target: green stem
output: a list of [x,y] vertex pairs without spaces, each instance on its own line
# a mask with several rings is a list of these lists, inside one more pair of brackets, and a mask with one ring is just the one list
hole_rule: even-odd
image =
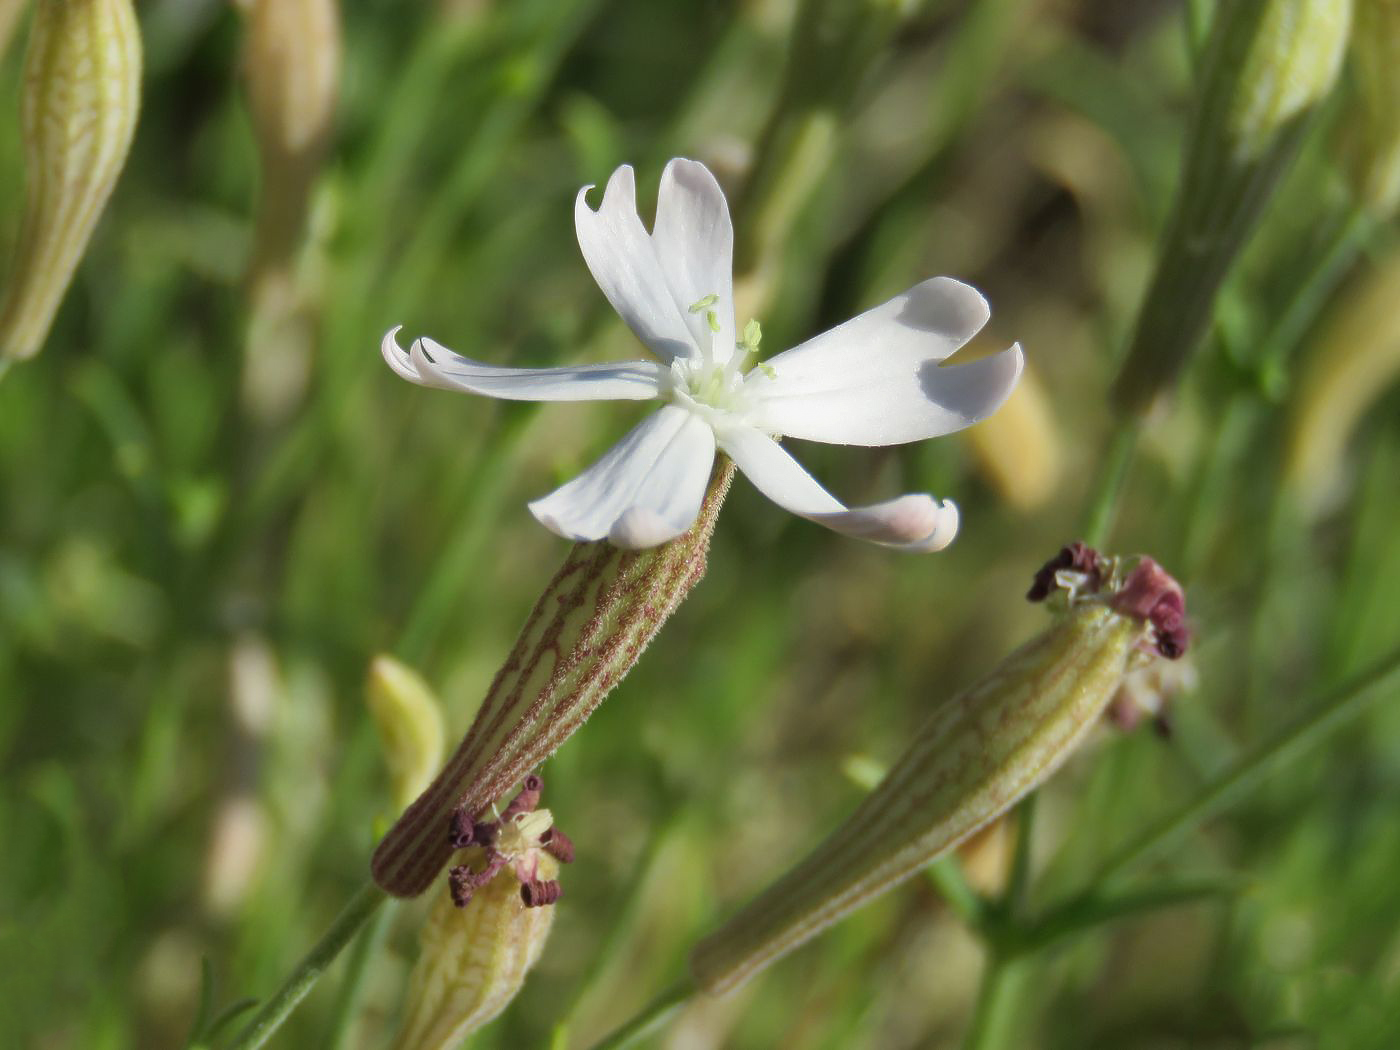
[[1002,903],[1007,915],[1014,921],[1023,915],[1031,876],[1031,846],[1035,819],[1037,794],[1033,792],[1023,799],[1016,811],[1016,836],[1010,872]]
[[332,1015],[330,1050],[344,1050],[347,1045],[363,992],[368,965],[382,944],[390,923],[398,907],[398,901],[390,901],[377,911],[356,940],[346,964],[346,971],[339,989]]
[[1362,713],[1375,700],[1400,687],[1400,648],[1317,703],[1311,712],[1237,761],[1231,768],[1204,787],[1189,803],[1154,825],[1107,860],[1090,884],[1102,885],[1122,875],[1222,809],[1238,795],[1249,790],[1279,768],[1317,747],[1333,732]]
[[1097,480],[1084,521],[1082,536],[1085,543],[1092,547],[1102,546],[1113,526],[1119,500],[1123,491],[1135,450],[1139,427],[1135,420],[1121,419],[1111,438],[1108,449],[1100,466]]
[[331,926],[297,966],[278,990],[261,1008],[226,1050],[253,1050],[264,1045],[297,1007],[353,937],[387,899],[387,895],[372,882],[366,882],[351,899]]
[[1333,291],[1371,232],[1371,218],[1364,208],[1353,206],[1337,224],[1333,234],[1315,257],[1315,262],[1297,286],[1291,290],[1286,307],[1267,331],[1260,345],[1259,362],[1261,367],[1278,366],[1294,349],[1330,299]]
[[984,920],[986,904],[976,891],[968,884],[956,852],[952,852],[925,867],[926,877],[944,899],[948,906],[966,925],[975,930],[979,928]]
[[996,952],[989,951],[984,967],[977,1000],[969,1027],[963,1043],[963,1050],[992,1050],[1009,1045],[1012,1012],[1011,1006],[1017,981],[1017,963],[1010,958]]
[[656,1031],[663,1025],[688,1001],[695,991],[692,981],[688,977],[679,981],[662,992],[637,1014],[594,1046],[593,1050],[620,1050],[637,1045],[639,1041]]

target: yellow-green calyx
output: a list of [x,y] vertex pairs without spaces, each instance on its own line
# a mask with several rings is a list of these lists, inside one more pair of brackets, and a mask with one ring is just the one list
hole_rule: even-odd
[[35,7],[25,65],[21,125],[25,153],[26,201],[19,238],[0,308],[0,371],[12,359],[26,359],[40,350],[73,274],[125,162],[138,116],[141,63],[141,39],[131,0],[40,0]]
[[1128,670],[1156,658],[1179,655],[1185,648],[1184,604],[1180,587],[1152,559],[1108,559],[1077,543],[1046,564],[1028,598],[1054,601],[1056,620],[1047,630],[1018,649],[976,684],[937,708],[892,770],[840,828],[693,951],[691,965],[698,986],[713,993],[727,992],[855,908],[935,860],[1009,810],[1022,797],[1047,779],[1068,757],[1098,721]]

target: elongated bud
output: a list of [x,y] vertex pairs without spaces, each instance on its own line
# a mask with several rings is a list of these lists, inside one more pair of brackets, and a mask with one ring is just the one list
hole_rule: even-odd
[[1291,164],[1309,116],[1335,85],[1350,25],[1353,0],[1220,0],[1216,7],[1180,181],[1153,276],[1137,318],[1132,342],[1113,389],[1113,399],[1121,413],[1142,414],[1169,389],[1210,328],[1216,295],[1280,179]]
[[1017,510],[1028,511],[1044,505],[1059,489],[1062,462],[1061,445],[1046,392],[1031,369],[1027,368],[1010,396],[996,413],[964,433],[982,472],[1005,501]]
[[425,891],[450,858],[453,840],[469,817],[476,822],[488,816],[487,808],[553,753],[585,720],[634,664],[657,631],[704,572],[710,536],[733,474],[733,463],[720,456],[695,525],[681,537],[655,548],[627,552],[604,542],[576,544],[534,608],[509,656],[494,680],[469,731],[440,774],[381,841],[370,865],[376,882],[392,895],[413,896]]
[[987,676],[938,709],[917,735],[913,744],[849,819],[808,856],[693,951],[690,965],[699,987],[717,993],[731,989],[863,903],[949,851],[1007,811],[1054,772],[1096,724],[1129,668],[1185,644],[1182,590],[1154,561],[1105,558],[1078,545],[1048,565],[1052,585],[1031,592],[1063,606],[1051,627],[1008,657]]
[[320,166],[332,132],[338,98],[342,48],[336,0],[251,0],[246,6],[247,30],[245,77],[262,170],[257,254],[280,259],[297,245],[303,231],[307,192]]
[[517,994],[527,974],[541,954],[554,918],[555,907],[527,905],[521,889],[553,899],[558,897],[557,863],[546,855],[539,858],[536,879],[523,885],[504,870],[475,890],[467,907],[456,907],[447,893],[436,895],[421,934],[422,951],[410,977],[404,1024],[395,1045],[400,1050],[439,1050],[459,1046],[466,1037],[499,1015]]
[[242,380],[243,400],[251,416],[263,423],[277,423],[291,415],[303,398],[311,373],[315,339],[315,294],[297,265],[306,237],[312,192],[333,132],[342,57],[342,44],[336,0],[247,0],[247,33],[244,70],[261,171],[254,249],[247,282],[250,303]]
[[1368,274],[1338,302],[1303,367],[1289,421],[1284,472],[1286,486],[1301,509],[1310,515],[1326,509],[1338,496],[1346,476],[1346,449],[1354,432],[1370,408],[1400,379],[1400,314],[1395,307],[1400,298],[1400,254],[1393,254]]
[[388,768],[396,812],[402,812],[426,786],[441,764],[445,745],[440,703],[427,683],[413,669],[386,655],[379,655],[371,664],[365,698],[372,714]]
[[1355,107],[1342,124],[1348,147],[1348,171],[1356,196],[1380,218],[1390,218],[1400,206],[1400,0],[1355,0],[1352,53],[1355,88]]
[[26,203],[16,252],[0,308],[0,370],[11,360],[28,358],[40,350],[70,280],[125,162],[138,116],[141,57],[139,30],[130,0],[37,0],[25,65],[21,123],[25,149]]
[[1341,67],[1351,26],[1352,0],[1265,0],[1262,20],[1251,44],[1228,117],[1230,133],[1240,155],[1255,156],[1266,149],[1272,137],[1331,93]]

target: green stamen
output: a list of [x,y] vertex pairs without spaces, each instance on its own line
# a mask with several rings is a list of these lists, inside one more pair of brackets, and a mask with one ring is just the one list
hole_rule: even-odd
[[717,294],[712,293],[705,296],[687,308],[689,313],[698,313],[716,304],[718,300]]

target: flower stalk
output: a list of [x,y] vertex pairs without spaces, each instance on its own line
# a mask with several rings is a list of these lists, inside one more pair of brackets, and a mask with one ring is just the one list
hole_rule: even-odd
[[714,469],[697,521],[684,535],[662,546],[633,551],[602,542],[576,544],[533,609],[515,645],[492,684],[469,731],[443,770],[386,835],[373,856],[372,872],[377,884],[398,897],[415,896],[428,888],[453,854],[452,823],[457,810],[479,815],[555,751],[578,728],[633,665],[656,632],[704,573],[710,536],[733,475],[733,464],[722,457]]

